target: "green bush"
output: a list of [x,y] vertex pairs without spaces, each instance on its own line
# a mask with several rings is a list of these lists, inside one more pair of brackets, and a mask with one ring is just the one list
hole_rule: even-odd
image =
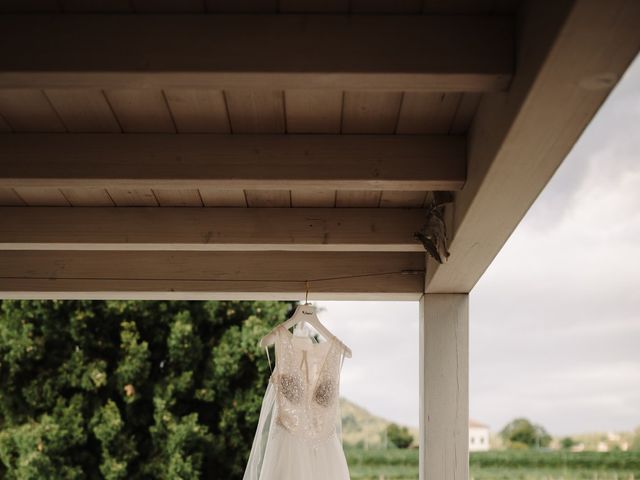
[[275,325],[287,318],[293,305],[289,302],[165,302],[99,301],[4,301],[0,306],[0,477],[9,480],[74,479],[240,479],[253,438],[269,370],[264,350],[257,347],[258,339]]
[[407,427],[402,427],[396,424],[392,423],[387,427],[386,432],[387,437],[389,441],[394,446],[398,448],[404,449],[409,447],[413,442],[413,436]]
[[504,427],[500,433],[500,435],[507,446],[516,449],[521,449],[527,447],[535,448],[546,447],[551,443],[551,437],[548,433],[542,426],[534,424],[525,418],[517,418]]

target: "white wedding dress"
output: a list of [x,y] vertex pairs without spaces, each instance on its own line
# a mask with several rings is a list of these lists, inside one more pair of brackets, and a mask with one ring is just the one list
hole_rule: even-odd
[[314,343],[308,335],[302,336],[294,335],[281,325],[277,327],[275,344],[276,360],[263,400],[259,421],[243,480],[350,480],[347,464],[342,445],[339,400],[339,386],[340,374],[345,352],[345,345],[334,336],[322,343]]

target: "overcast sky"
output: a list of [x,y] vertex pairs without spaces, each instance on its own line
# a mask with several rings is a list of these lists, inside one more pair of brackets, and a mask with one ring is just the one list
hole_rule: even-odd
[[[640,425],[640,60],[636,60],[471,294],[470,301],[470,414],[496,431],[516,416],[525,416],[542,425],[555,435],[608,430],[630,430]],[[407,425],[418,425],[418,302],[318,302],[320,319],[353,349],[353,358],[345,360],[341,393],[374,413]]]

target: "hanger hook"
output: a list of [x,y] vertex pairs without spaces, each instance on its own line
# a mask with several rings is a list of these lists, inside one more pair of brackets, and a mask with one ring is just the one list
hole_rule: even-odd
[[306,286],[305,295],[305,304],[306,306],[309,302],[308,301],[309,285],[309,281],[307,279],[305,282]]

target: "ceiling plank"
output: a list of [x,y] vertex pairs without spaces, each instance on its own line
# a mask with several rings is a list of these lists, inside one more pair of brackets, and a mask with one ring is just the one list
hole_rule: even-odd
[[158,201],[151,189],[135,189],[111,188],[107,190],[109,195],[112,198],[116,205],[121,207],[146,206],[158,206]]
[[0,113],[0,132],[5,133],[11,132],[12,130],[8,123],[6,121],[2,116]]
[[22,206],[26,204],[18,195],[13,189],[7,188],[0,188],[0,205],[5,206]]
[[247,207],[247,199],[244,190],[240,189],[226,189],[200,188],[199,192],[205,207]]
[[360,208],[369,207],[378,207],[380,203],[381,191],[359,190],[338,190],[336,193],[336,207],[342,208],[349,207],[356,207]]
[[143,13],[147,12],[152,13],[203,13],[205,10],[205,4],[204,0],[130,0],[135,12],[139,13]]
[[414,207],[422,207],[424,203],[426,192],[422,192],[416,191],[417,192],[397,191],[384,191],[380,200],[380,208],[391,208]]
[[566,0],[557,2],[526,2],[520,11],[523,23],[520,29],[520,65],[509,92],[505,94],[483,96],[469,135],[469,157],[468,180],[463,190],[456,195],[453,211],[453,236],[450,246],[451,257],[443,266],[429,260],[426,293],[465,293],[471,290],[530,207],[640,49],[640,2],[633,0],[615,0],[604,2],[597,0]]
[[311,299],[378,299],[417,300],[422,294],[424,278],[424,254],[399,252],[184,252],[32,251],[0,251],[0,298],[33,298],[80,299],[84,298],[187,299],[298,299],[303,298],[307,281]]
[[4,13],[11,12],[61,12],[60,0],[5,0],[0,3],[0,12]]
[[216,208],[212,209],[152,208],[110,208],[20,207],[0,207],[0,250],[192,250],[197,251],[244,250],[335,251],[393,251],[416,252],[424,251],[420,243],[413,238],[413,232],[418,230],[424,222],[425,211],[421,209],[335,208]]
[[238,134],[268,134],[285,133],[284,92],[279,91],[260,90],[256,91],[235,89],[225,91],[224,96],[226,100],[232,132]]
[[103,92],[95,89],[51,89],[44,92],[69,131],[75,133],[114,133],[122,131]]
[[349,6],[350,0],[279,0],[279,9],[281,13],[337,13],[342,12],[347,13],[349,10]]
[[246,199],[248,207],[267,207],[271,208],[278,207],[291,207],[291,194],[289,190],[245,190]]
[[219,91],[206,89],[173,89],[165,91],[165,96],[175,122],[177,131],[181,133],[230,133],[230,128],[226,105],[223,93]]
[[105,189],[61,189],[62,193],[72,207],[87,207],[114,206],[114,202]]
[[355,13],[374,13],[378,14],[383,13],[421,13],[423,0],[351,0],[351,11]]
[[[502,91],[508,87],[514,67],[514,37],[513,18],[505,16],[357,15],[110,15],[26,15],[3,15],[0,19],[0,88],[44,88],[163,89],[167,88],[260,89],[267,87],[273,90],[307,89],[353,90],[357,89],[455,91]],[[82,39],[82,48],[78,48],[78,39]]]
[[42,91],[25,89],[0,89],[0,113],[5,121],[14,132],[65,132],[66,129],[47,97]]
[[461,93],[439,93],[407,92],[403,97],[402,106],[398,118],[398,123],[396,131],[399,134],[448,134],[461,99]]
[[391,134],[395,132],[400,108],[403,96],[402,92],[351,91],[353,92],[345,92],[342,123],[342,133],[349,134]]
[[291,207],[335,207],[336,194],[336,190],[291,190]]
[[70,204],[59,188],[51,187],[23,187],[14,189],[15,191],[27,206],[70,206]]
[[133,11],[132,9],[130,0],[58,0],[58,3],[61,4],[62,10],[66,13],[129,13]]
[[176,129],[163,91],[146,89],[109,90],[105,92],[106,97],[114,112],[122,129],[126,133],[174,133]]
[[343,100],[343,92],[327,90],[290,90],[285,93],[286,118],[287,132],[292,133],[336,134],[340,132]]
[[160,188],[195,189],[203,187],[231,189],[264,189],[285,190],[302,188],[368,190],[459,190],[465,182],[466,160],[464,137],[399,135],[380,136],[306,135],[250,135],[148,134],[144,135],[100,134],[16,134],[0,136],[0,188],[25,187],[153,189]]
[[207,11],[211,13],[277,13],[279,1],[277,0],[206,0]]
[[167,207],[201,207],[204,205],[198,189],[174,189],[154,188],[153,192],[160,206]]
[[463,93],[453,119],[448,133],[453,134],[460,134],[468,132],[469,128],[474,117],[481,99],[482,94],[478,93]]

